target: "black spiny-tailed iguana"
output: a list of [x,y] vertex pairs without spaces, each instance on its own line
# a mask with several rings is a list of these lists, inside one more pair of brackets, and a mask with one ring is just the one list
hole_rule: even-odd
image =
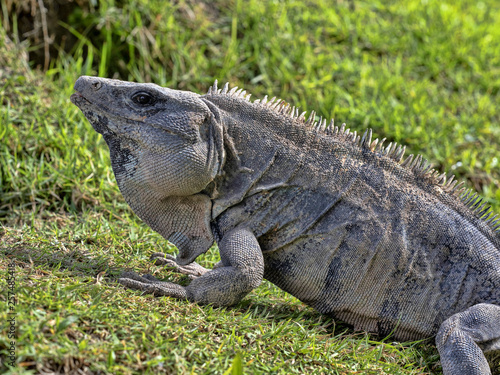
[[[186,287],[129,272],[119,280],[125,286],[160,295],[220,306],[234,305],[265,278],[319,311],[351,324],[356,328],[406,341],[435,336],[445,374],[489,374],[490,369],[484,353],[500,351],[500,221],[477,195],[434,171],[420,156],[404,158],[404,147],[371,140],[371,130],[361,136],[322,120],[315,122],[313,113],[308,120],[298,110],[273,99],[251,102],[245,92],[211,87],[205,96],[151,85],[84,76],[77,80],[72,101],[81,109],[96,131],[102,134],[109,147],[113,170],[121,192],[135,213],[152,228],[179,248],[177,259],[158,253],[153,255],[158,263],[174,265],[179,272],[190,274],[194,280]],[[216,240],[222,260],[210,272],[193,261],[207,251]]]

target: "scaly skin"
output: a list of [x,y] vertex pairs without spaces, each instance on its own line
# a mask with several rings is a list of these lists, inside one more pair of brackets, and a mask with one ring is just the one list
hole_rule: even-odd
[[[476,196],[466,192],[461,199],[455,183],[434,173],[420,157],[403,159],[404,149],[395,145],[385,148],[371,140],[371,131],[361,138],[341,128],[303,119],[296,110],[282,105],[250,101],[241,94],[218,90],[215,86],[205,95],[172,90],[151,84],[141,84],[91,77],[80,77],[76,83],[72,99],[109,145],[113,169],[122,194],[139,217],[180,249],[176,261],[155,254],[156,260],[192,277],[193,281],[186,287],[131,273],[124,274],[120,281],[125,286],[154,294],[221,306],[236,304],[265,278],[323,313],[331,315],[361,329],[402,340],[418,339],[435,336],[445,374],[487,374],[491,372],[484,354],[500,351],[500,236],[497,231],[499,224]],[[221,256],[221,263],[210,272],[192,262],[216,240]]]

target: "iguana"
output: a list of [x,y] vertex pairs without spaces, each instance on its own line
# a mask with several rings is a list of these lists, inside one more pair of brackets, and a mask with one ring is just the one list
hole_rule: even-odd
[[[179,249],[178,257],[154,254],[157,263],[173,265],[177,271],[191,275],[193,281],[186,287],[129,272],[118,281],[125,286],[162,296],[169,296],[198,303],[225,306],[236,304],[265,278],[317,310],[363,330],[405,341],[435,336],[444,374],[487,374],[491,371],[484,353],[497,353],[500,349],[500,220],[479,196],[444,174],[440,175],[420,156],[404,157],[405,147],[372,139],[371,129],[360,135],[311,114],[308,118],[296,108],[274,98],[251,101],[246,91],[217,87],[217,82],[203,95],[145,84],[83,76],[76,81],[72,102],[79,107],[97,132],[102,134],[109,147],[113,171],[124,198],[141,219]],[[211,271],[193,261],[216,241],[222,259]]]

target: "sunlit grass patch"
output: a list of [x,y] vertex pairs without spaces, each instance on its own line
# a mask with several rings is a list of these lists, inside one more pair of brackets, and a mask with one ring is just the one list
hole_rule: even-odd
[[[75,11],[72,21],[64,26],[79,39],[72,50],[55,57],[46,73],[34,72],[23,59],[23,51],[8,43],[0,27],[0,272],[6,272],[8,263],[16,264],[17,367],[9,370],[3,361],[0,370],[10,374],[48,371],[125,374],[184,373],[209,374],[231,371],[250,373],[416,374],[440,372],[439,358],[432,342],[400,343],[358,332],[312,310],[266,281],[235,307],[221,309],[165,298],[155,298],[122,288],[115,280],[126,268],[181,283],[189,281],[150,263],[149,255],[162,250],[174,254],[176,250],[137,219],[118,192],[105,143],[69,101],[77,76],[84,74],[158,83],[170,87],[204,93],[215,79],[243,87],[256,98],[278,96],[290,103],[361,131],[372,126],[375,136],[408,145],[408,153],[421,153],[440,169],[454,172],[482,194],[498,213],[500,206],[500,175],[498,146],[500,142],[499,88],[500,84],[500,10],[496,1],[471,2],[413,1],[406,2],[316,1],[250,1],[245,2],[133,1],[118,3],[103,1],[89,13]],[[198,261],[209,268],[219,260],[215,247]],[[6,355],[9,341],[2,331],[0,335],[0,356]],[[0,306],[7,307],[7,294],[0,294]],[[0,317],[5,322],[7,309],[1,308]]]

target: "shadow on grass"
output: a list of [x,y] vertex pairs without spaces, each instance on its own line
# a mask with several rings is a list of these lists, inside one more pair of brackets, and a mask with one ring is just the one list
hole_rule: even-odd
[[14,259],[26,266],[46,266],[56,269],[64,269],[70,271],[76,276],[95,276],[101,272],[105,271],[108,276],[112,278],[118,277],[121,273],[122,269],[112,266],[111,261],[112,257],[91,256],[85,252],[77,250],[67,250],[67,251],[56,249],[39,248],[22,245],[15,245],[11,246],[4,246],[0,247],[0,254],[4,255],[10,260]]
[[[100,273],[106,271],[105,279],[109,282],[116,282],[123,272],[133,269],[113,266],[113,257],[95,256],[83,251],[76,250],[44,249],[17,244],[16,245],[0,247],[0,254],[4,255],[10,260],[15,259],[26,266],[47,267],[55,270],[64,269],[68,271],[74,276],[94,277]],[[270,315],[271,319],[310,322],[314,325],[320,325],[330,334],[337,335],[346,333],[351,334],[355,332],[351,325],[335,320],[330,316],[322,314],[304,304],[294,304],[280,299],[255,296],[251,298],[246,298],[235,306],[226,307],[225,309],[238,310],[244,313],[252,313],[262,317]],[[158,279],[164,281],[170,281],[185,286],[191,281],[187,276],[175,273],[168,272]],[[382,341],[387,341],[391,337],[387,337]],[[377,335],[369,335],[376,339]]]
[[[61,248],[58,246],[41,248],[18,244],[0,246],[0,254],[6,256],[7,260],[19,262],[19,267],[45,268],[46,271],[64,270],[73,276],[82,277],[96,277],[99,273],[106,271],[106,283],[114,283],[126,268],[114,266],[114,256],[97,256],[85,251]],[[256,295],[251,298],[246,298],[238,304],[225,309],[241,312],[243,316],[249,314],[255,318],[286,324],[291,321],[300,324],[303,328],[338,339],[359,340],[365,334],[353,330],[352,326],[339,321],[335,321],[332,317],[324,315],[296,301],[290,301],[271,294],[267,296],[260,296]],[[66,364],[68,368],[85,367],[84,373],[89,373],[88,364],[83,358],[75,358],[76,363]],[[385,338],[370,334],[365,340],[379,342],[391,342],[391,338]],[[427,347],[428,341],[417,344],[419,348],[430,352],[433,358],[437,356],[434,350]],[[66,365],[56,360],[53,364],[46,362],[45,364],[49,368]],[[176,274],[168,272],[164,275],[169,279]],[[175,281],[182,284],[181,279]],[[182,281],[190,282],[187,278]],[[413,343],[406,343],[406,345],[413,345]]]
[[[117,281],[124,271],[132,271],[132,268],[113,266],[113,256],[96,256],[84,251],[73,249],[62,250],[58,248],[40,248],[29,246],[25,244],[0,245],[0,254],[6,256],[9,261],[16,260],[20,267],[45,267],[47,271],[63,269],[69,272],[74,277],[94,277],[102,272],[106,272],[105,280],[112,283]],[[337,323],[331,318],[303,305],[292,304],[281,300],[255,296],[255,298],[246,298],[238,304],[227,308],[235,310],[239,310],[243,313],[254,313],[262,317],[268,315],[279,320],[310,321],[320,322],[331,333],[337,333],[347,331],[353,332],[349,325],[341,323]],[[167,271],[159,280],[175,282],[185,286],[191,281],[187,276]]]

